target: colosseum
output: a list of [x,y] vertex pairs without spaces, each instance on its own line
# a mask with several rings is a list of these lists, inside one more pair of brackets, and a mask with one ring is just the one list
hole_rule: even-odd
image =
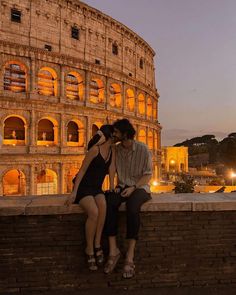
[[144,40],[124,25],[110,17],[78,0],[0,0],[1,13],[0,32],[0,135],[3,139],[0,151],[0,195],[26,195],[63,194],[71,192],[72,186],[72,179],[81,165],[88,141],[94,132],[105,122],[111,123],[117,119],[125,117],[133,123],[136,129],[136,139],[147,144],[152,152],[153,158],[153,179],[159,179],[160,173],[161,150],[160,145],[161,127],[158,121],[158,94],[155,82],[154,51]]

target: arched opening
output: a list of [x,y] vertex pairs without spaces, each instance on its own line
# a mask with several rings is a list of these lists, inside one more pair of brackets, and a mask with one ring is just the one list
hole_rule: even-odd
[[4,195],[13,196],[11,195],[24,196],[26,193],[26,185],[25,176],[23,172],[17,169],[13,169],[6,172],[3,177],[3,195]]
[[19,145],[25,145],[25,125],[24,121],[20,118],[15,116],[10,116],[12,117],[8,117],[4,122],[4,137],[3,144],[8,145],[14,145],[12,146]]
[[47,169],[43,169],[37,176],[37,195],[53,194],[57,194],[58,193],[57,182],[57,174],[53,170]]
[[66,191],[67,193],[71,193],[73,189],[73,180],[76,175],[77,174],[79,169],[77,168],[71,167],[73,168],[70,168],[66,177]]
[[112,83],[110,86],[110,104],[113,108],[114,107],[120,108],[122,103],[121,90],[121,88],[119,84]]
[[158,148],[158,136],[157,131],[154,131],[154,148],[157,152]]
[[153,119],[156,120],[157,120],[157,102],[155,101],[153,101]]
[[56,96],[57,94],[57,77],[56,73],[53,69],[46,67],[44,67],[40,69],[38,75],[38,93],[42,95],[49,96]]
[[38,124],[38,132],[37,145],[53,145],[55,141],[55,133],[54,135],[55,128],[53,123],[48,119],[41,119]]
[[66,76],[65,80],[66,86],[66,97],[72,100],[83,100],[83,80],[81,76],[76,72],[71,72]]
[[92,126],[92,136],[94,136],[99,129],[103,124],[104,123],[99,122],[95,122]]
[[82,122],[78,120],[74,121],[70,121],[67,126],[67,146],[83,146],[84,144],[84,127]]
[[128,111],[134,111],[135,103],[134,91],[131,89],[127,89],[126,94],[126,107]]
[[147,116],[148,118],[152,118],[153,107],[152,100],[150,97],[147,99]]
[[5,67],[4,80],[4,90],[7,90],[12,91],[17,93],[20,92],[26,92],[26,67],[21,64],[15,61],[10,61],[12,62],[8,62]]
[[78,130],[79,130],[78,126],[75,122],[71,121],[70,121],[67,126],[67,142],[70,143],[70,142],[73,143],[78,143],[79,139],[79,137]]
[[176,172],[176,161],[172,158],[171,160],[170,158],[169,165],[169,171],[172,172]]
[[153,133],[150,129],[150,131],[148,131],[148,146],[150,150],[153,150]]
[[94,103],[95,104],[104,102],[104,88],[103,81],[99,79],[92,79],[90,82],[90,102]]
[[139,141],[146,144],[146,131],[142,129],[140,131],[139,129],[138,137],[138,141]]
[[145,113],[145,98],[143,94],[141,92],[138,96],[138,111],[140,115],[144,115]]

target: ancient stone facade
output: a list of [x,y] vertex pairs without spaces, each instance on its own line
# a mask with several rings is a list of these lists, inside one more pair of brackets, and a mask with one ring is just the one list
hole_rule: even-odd
[[0,23],[0,134],[3,138],[3,144],[0,150],[0,195],[11,195],[69,193],[72,187],[71,181],[81,165],[88,141],[96,130],[105,122],[111,123],[119,118],[128,118],[135,126],[137,133],[136,139],[147,143],[153,155],[153,178],[158,179],[160,175],[160,160],[161,154],[160,145],[161,127],[158,121],[158,94],[155,83],[154,66],[153,58],[155,53],[146,42],[127,27],[99,11],[79,1],[49,0],[7,0],[1,0],[0,5],[1,12]]
[[182,146],[180,147],[162,147],[162,164],[162,169],[161,173],[164,180],[171,180],[175,181],[178,175],[184,173],[188,173],[189,169],[188,164],[188,147],[184,147]]

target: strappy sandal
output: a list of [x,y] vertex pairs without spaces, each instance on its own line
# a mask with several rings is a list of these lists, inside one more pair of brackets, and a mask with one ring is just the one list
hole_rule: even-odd
[[118,254],[113,256],[109,256],[104,268],[104,272],[105,274],[109,274],[113,271],[117,264],[117,263],[121,256],[121,255],[120,251]]
[[104,256],[103,251],[101,247],[97,247],[97,249],[95,246],[95,256],[97,265],[99,266],[103,265],[104,261]]
[[96,260],[94,256],[95,255],[90,255],[86,254],[86,257],[88,268],[90,271],[96,271],[98,268],[96,264]]
[[128,279],[129,279],[133,277],[134,277],[135,273],[135,264],[133,262],[125,261],[124,267],[123,270],[123,275],[122,273],[123,278]]

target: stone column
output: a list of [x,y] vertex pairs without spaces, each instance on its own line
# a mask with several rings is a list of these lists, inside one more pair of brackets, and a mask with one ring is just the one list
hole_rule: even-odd
[[59,179],[60,183],[59,192],[57,193],[62,194],[66,193],[65,192],[65,183],[64,179],[65,175],[65,165],[62,163],[60,163],[60,181]]
[[126,106],[126,95],[125,86],[125,82],[122,82],[121,92],[122,96],[122,112],[123,114]]
[[58,143],[61,148],[64,148],[62,147],[66,146],[65,127],[66,129],[65,122],[65,116],[62,114],[61,113],[60,120],[60,142]]
[[87,69],[85,72],[85,97],[84,95],[85,99],[85,104],[86,106],[89,102],[89,97],[90,81],[90,73]]
[[84,139],[85,140],[84,144],[85,148],[86,148],[91,137],[92,131],[92,125],[90,117],[87,117],[86,123],[84,123],[88,126],[84,126],[84,129],[87,130],[87,134],[85,134]]
[[30,195],[34,195],[36,194],[36,190],[35,175],[35,166],[33,163],[30,167]]
[[105,100],[104,101],[105,105],[105,109],[109,109],[109,97],[108,99],[109,91],[109,87],[108,78],[109,77],[105,76],[104,83],[105,83],[104,88],[104,96]]
[[60,83],[59,87],[60,91],[59,92],[60,102],[62,102],[65,98],[66,94],[65,93],[65,72],[62,66],[60,66],[60,79],[59,83],[60,81],[59,85]]
[[29,146],[33,146],[37,145],[37,138],[36,129],[37,131],[36,124],[37,124],[36,119],[35,110],[31,110],[31,115],[29,128],[28,130]]

